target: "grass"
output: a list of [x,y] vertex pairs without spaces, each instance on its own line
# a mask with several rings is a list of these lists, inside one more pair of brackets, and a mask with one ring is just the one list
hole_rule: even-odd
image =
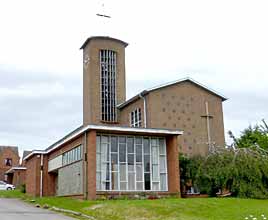
[[[121,200],[85,201],[68,198],[58,197],[47,197],[43,198],[36,198],[36,203],[42,205],[47,204],[50,206],[54,206],[65,209],[81,212],[88,215],[93,216],[98,220],[139,220],[148,220],[146,219],[155,220],[233,220],[240,220],[245,219],[246,216],[252,215],[260,219],[262,214],[268,217],[268,200],[241,199],[233,198],[213,198],[191,199],[183,199],[173,198],[154,200]],[[0,197],[3,196],[11,198],[17,197],[25,199],[24,195],[17,191],[10,191],[8,192],[0,191]],[[27,201],[32,198],[26,197]]]

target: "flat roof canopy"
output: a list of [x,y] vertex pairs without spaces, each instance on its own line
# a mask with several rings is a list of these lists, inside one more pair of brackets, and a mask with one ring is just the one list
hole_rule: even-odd
[[55,143],[50,146],[45,150],[41,151],[39,150],[35,150],[26,156],[23,160],[26,160],[35,154],[45,154],[49,153],[54,150],[55,150],[64,144],[79,136],[85,132],[92,130],[95,130],[96,132],[103,133],[127,135],[134,135],[163,136],[169,136],[176,135],[174,136],[182,135],[183,131],[174,130],[166,129],[144,128],[121,127],[117,126],[94,125],[93,125],[90,125],[86,126],[82,126],[76,129]]

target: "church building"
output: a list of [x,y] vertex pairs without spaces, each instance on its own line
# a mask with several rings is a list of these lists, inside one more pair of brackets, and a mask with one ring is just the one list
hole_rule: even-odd
[[206,155],[213,146],[225,146],[224,133],[222,103],[227,98],[188,77],[183,79],[145,90],[128,100],[126,98],[125,48],[129,45],[125,42],[114,38],[100,36],[88,38],[82,46],[83,54],[83,125],[44,150],[35,150],[25,157],[26,165],[26,193],[36,196],[75,196],[88,199],[95,199],[102,196],[134,195],[141,192],[146,194],[155,193],[162,195],[180,195],[179,176],[179,163],[178,158],[179,152],[189,155]]

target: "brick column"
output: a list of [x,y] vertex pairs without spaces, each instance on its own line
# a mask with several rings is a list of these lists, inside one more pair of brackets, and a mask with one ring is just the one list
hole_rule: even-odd
[[87,180],[88,194],[88,199],[96,199],[96,131],[92,130],[88,132],[87,137],[87,162],[88,170],[87,168],[88,174],[87,173],[88,182]]
[[169,193],[173,194],[177,194],[180,195],[180,185],[179,166],[179,161],[178,156],[179,158],[178,145],[177,136],[170,136],[166,138],[167,148],[167,160],[168,180],[168,189]]

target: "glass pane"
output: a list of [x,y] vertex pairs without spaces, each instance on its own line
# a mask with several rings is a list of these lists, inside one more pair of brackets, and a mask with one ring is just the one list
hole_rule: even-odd
[[159,183],[152,183],[152,190],[155,191],[159,191]]
[[144,154],[150,154],[150,150],[149,139],[147,138],[143,140],[144,152]]
[[133,138],[129,138],[128,137],[127,142],[128,153],[134,153],[134,139]]
[[141,145],[137,145],[136,148],[136,162],[142,162],[142,146]]
[[110,166],[107,162],[106,167],[106,181],[110,181]]
[[97,190],[101,190],[101,175],[98,171],[96,174],[96,188]]
[[144,155],[144,172],[150,172],[150,155]]
[[116,154],[111,154],[111,170],[114,171],[118,171],[118,155]]
[[128,154],[128,165],[134,165],[134,154]]
[[150,174],[149,173],[145,173],[144,176],[144,180],[145,190],[150,190],[151,189],[150,182]]
[[126,164],[120,164],[120,181],[127,181],[126,174]]
[[129,173],[128,176],[128,190],[135,190],[135,174],[133,173]]
[[166,171],[166,162],[165,164],[166,160],[165,156],[160,156],[160,173],[165,173]]
[[136,137],[136,144],[142,144],[142,138],[138,137]]
[[105,185],[105,190],[110,190],[110,182],[106,182]]
[[127,188],[127,183],[125,182],[120,182],[120,190],[122,190],[122,191],[127,189],[126,186]]
[[137,182],[136,185],[136,190],[143,190],[143,182]]
[[101,143],[108,143],[108,137],[106,136],[101,136]]
[[126,162],[126,144],[119,144],[119,161],[122,162]]
[[166,175],[167,174],[160,174],[160,190],[165,191],[167,190]]
[[109,149],[108,144],[102,144],[101,148],[102,154],[102,162],[104,162],[109,161]]
[[155,181],[159,181],[159,169],[158,165],[152,165],[152,180]]
[[150,140],[152,141],[151,142],[152,146],[157,146],[158,144],[158,139],[154,138]]
[[165,143],[164,139],[162,138],[160,139],[159,140],[159,150],[160,152],[158,153],[162,154],[166,154]]
[[134,165],[128,165],[128,171],[130,172],[134,172]]
[[137,164],[136,167],[136,181],[142,181],[142,176],[143,174],[142,169],[142,165],[141,164]]
[[99,158],[101,158],[100,154],[97,154],[96,157],[96,170],[99,171],[101,170],[101,159]]
[[120,136],[119,139],[119,143],[126,143],[126,137]]
[[117,137],[112,136],[111,139],[111,152],[118,152],[118,146]]
[[112,177],[112,190],[118,190],[118,172],[113,172],[111,173]]
[[159,157],[158,151],[158,147],[152,147],[152,164],[158,164],[158,155]]
[[118,154],[116,153],[111,153],[111,163],[114,164],[118,164]]
[[97,141],[96,146],[96,152],[100,153],[101,152],[100,148],[101,150],[100,145],[100,136],[97,136],[97,140],[96,143]]

